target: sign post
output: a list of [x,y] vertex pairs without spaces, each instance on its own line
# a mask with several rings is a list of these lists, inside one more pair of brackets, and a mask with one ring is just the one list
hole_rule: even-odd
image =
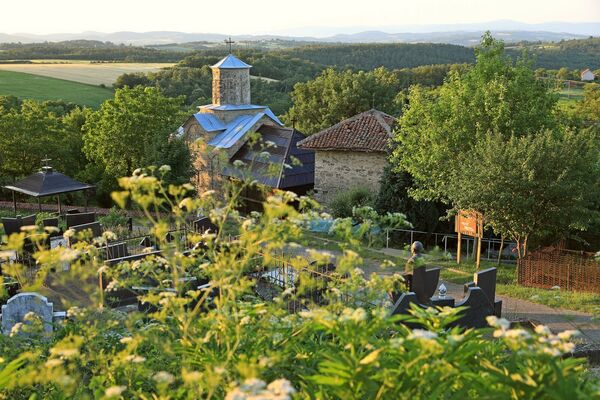
[[476,259],[476,266],[478,271],[480,267],[481,251],[481,239],[483,236],[483,217],[481,213],[474,211],[464,210],[460,210],[455,218],[455,230],[458,235],[457,258],[457,263],[460,264],[461,260],[461,252],[462,248],[461,243],[462,239],[462,235],[470,236],[476,238],[477,242]]

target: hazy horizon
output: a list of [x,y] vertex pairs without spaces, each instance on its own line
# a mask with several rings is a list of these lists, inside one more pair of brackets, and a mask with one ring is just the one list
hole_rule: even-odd
[[265,0],[258,5],[240,0],[206,3],[188,0],[174,0],[168,3],[153,1],[138,1],[104,0],[100,7],[89,8],[89,3],[75,0],[56,0],[52,2],[33,0],[24,0],[3,5],[3,11],[0,15],[0,32],[8,34],[22,33],[44,35],[48,34],[97,32],[106,33],[125,31],[140,32],[163,31],[228,34],[310,36],[318,37],[372,30],[391,32],[417,32],[436,26],[482,24],[507,21],[528,24],[551,24],[556,23],[595,24],[600,21],[600,2],[596,0],[574,0],[570,2],[568,12],[560,2],[507,0],[502,2],[463,0],[434,0],[424,3],[383,0],[371,0],[368,8],[351,6],[339,0],[325,2],[317,0],[306,0],[300,3],[285,4],[272,0]]

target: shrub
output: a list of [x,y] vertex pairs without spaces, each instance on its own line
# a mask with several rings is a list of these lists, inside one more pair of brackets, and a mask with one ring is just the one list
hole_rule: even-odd
[[128,232],[128,227],[129,217],[126,211],[113,206],[106,215],[102,216],[98,218],[99,222],[103,225],[104,229],[110,230],[117,234],[120,237],[124,235]]
[[339,218],[353,217],[353,207],[360,207],[372,205],[374,198],[372,192],[365,188],[358,187],[337,194],[330,203],[329,207],[333,216]]

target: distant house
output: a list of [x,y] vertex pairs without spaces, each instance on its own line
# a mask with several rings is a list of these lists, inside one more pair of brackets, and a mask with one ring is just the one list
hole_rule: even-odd
[[582,71],[580,75],[581,79],[581,81],[593,81],[595,80],[595,76],[593,72],[590,69],[586,69]]
[[326,203],[332,200],[336,194],[356,187],[364,187],[375,193],[379,190],[381,176],[386,165],[389,151],[389,143],[395,118],[380,111],[372,109],[345,120],[299,142],[298,147],[302,149],[313,150],[315,154],[315,174],[314,183],[315,197],[320,201]]

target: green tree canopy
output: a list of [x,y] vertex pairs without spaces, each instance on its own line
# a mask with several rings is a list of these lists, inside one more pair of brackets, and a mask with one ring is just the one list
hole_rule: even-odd
[[98,111],[90,112],[83,128],[84,152],[88,158],[99,166],[106,184],[106,179],[112,184],[104,185],[107,189],[116,184],[116,179],[122,176],[130,175],[137,168],[149,165],[159,165],[168,164],[172,168],[169,178],[176,181],[183,181],[189,178],[191,171],[190,156],[184,141],[172,135],[184,118],[181,108],[182,98],[166,98],[157,89],[138,86],[134,88],[125,87],[116,91],[114,99],[105,101]]
[[398,104],[395,100],[400,89],[400,85],[397,75],[383,68],[379,68],[369,72],[353,72],[349,70],[338,72],[331,68],[328,68],[314,80],[296,84],[291,95],[294,104],[283,119],[289,124],[295,123],[297,128],[305,134],[313,134],[345,119],[372,108],[395,115],[400,112]]
[[532,233],[548,234],[588,226],[594,210],[589,195],[598,192],[598,152],[597,139],[591,131],[567,131],[559,125],[556,109],[557,97],[536,80],[529,60],[524,56],[514,64],[505,56],[503,43],[486,34],[477,53],[477,64],[465,74],[453,73],[440,89],[431,90],[415,87],[410,90],[409,104],[400,121],[400,129],[396,135],[397,146],[392,158],[397,170],[409,172],[413,177],[415,186],[412,195],[417,198],[444,201],[452,205],[454,209],[473,209],[484,213],[487,223],[498,232],[525,244]]
[[453,70],[446,82],[436,90],[413,85],[409,93],[410,106],[405,111],[400,121],[401,129],[396,136],[398,146],[394,152],[393,160],[399,168],[408,172],[414,177],[419,196],[424,198],[447,200],[448,179],[470,155],[473,146],[491,132],[497,132],[506,138],[514,135],[523,136],[556,126],[555,111],[558,97],[548,91],[542,82],[536,80],[528,59],[520,59],[515,65],[505,56],[503,43],[486,34],[477,53],[477,64],[463,75]]
[[63,172],[77,171],[81,166],[81,132],[75,123],[82,110],[77,107],[60,102],[39,102],[32,100],[21,101],[11,97],[0,97],[0,176],[13,180],[37,171],[42,166],[42,159],[49,156],[52,160],[52,165]]

